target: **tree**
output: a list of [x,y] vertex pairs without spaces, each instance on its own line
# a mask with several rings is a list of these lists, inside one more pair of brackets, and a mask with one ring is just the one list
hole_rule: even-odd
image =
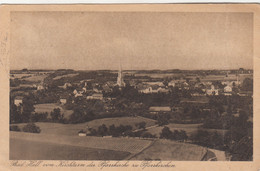
[[140,129],[145,129],[146,123],[143,121],[139,123],[134,124]]
[[51,112],[50,116],[51,114],[51,118],[53,122],[58,122],[63,120],[64,116],[65,115],[61,114],[61,112],[60,108],[56,108]]
[[28,72],[28,70],[29,69],[25,68],[21,70],[24,72]]
[[16,125],[11,125],[10,127],[10,131],[15,131],[20,132],[21,131],[19,127]]
[[168,80],[164,80],[163,82],[164,86],[166,86],[167,87],[169,83],[169,81]]
[[34,103],[33,99],[29,97],[25,97],[23,100],[23,104],[21,105],[22,109],[22,113],[21,118],[22,122],[28,122],[30,121],[32,112],[34,112]]
[[155,138],[157,136],[150,134],[152,133],[146,132],[145,132],[141,134],[141,137],[146,138]]
[[253,91],[253,79],[249,78],[245,78],[242,84],[242,85],[241,89],[247,91]]
[[105,124],[102,124],[102,125],[98,127],[98,132],[97,130],[98,135],[104,136],[107,135],[108,131],[108,129]]
[[157,118],[157,122],[159,126],[165,125],[169,123],[170,115],[165,113],[159,113]]
[[23,127],[23,131],[25,132],[36,133],[40,133],[41,131],[41,129],[33,123],[29,123]]
[[188,137],[186,133],[186,131],[182,130],[180,130],[180,139],[185,141],[189,138]]
[[21,118],[21,113],[19,111],[18,107],[13,103],[11,103],[10,106],[10,123],[20,123],[22,121]]
[[160,138],[171,139],[172,137],[172,131],[169,129],[170,128],[165,126],[162,130],[162,132],[160,134]]

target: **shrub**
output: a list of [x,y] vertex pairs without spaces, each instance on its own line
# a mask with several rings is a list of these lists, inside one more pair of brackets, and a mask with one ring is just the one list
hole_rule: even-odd
[[14,125],[10,126],[10,131],[16,131],[20,132],[21,131],[19,127],[17,125]]
[[23,131],[25,132],[36,133],[40,133],[41,132],[40,128],[33,123],[29,123],[23,127]]
[[145,133],[141,134],[141,137],[146,138],[156,138],[156,136],[151,134],[152,133],[147,132],[143,132]]

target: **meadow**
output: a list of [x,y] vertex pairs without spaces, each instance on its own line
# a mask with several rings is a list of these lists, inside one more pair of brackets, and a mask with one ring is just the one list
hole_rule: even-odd
[[43,104],[38,104],[34,105],[35,109],[35,112],[38,113],[43,113],[47,112],[49,115],[48,117],[50,118],[50,113],[54,110],[52,109],[59,108],[61,110],[61,114],[65,114],[64,115],[65,118],[69,118],[69,116],[74,112],[71,110],[66,110],[62,108],[59,104],[53,103],[47,103]]
[[131,154],[128,152],[109,150],[91,148],[69,145],[65,145],[56,143],[52,143],[37,141],[32,141],[20,139],[11,138],[10,141],[10,160],[121,160],[125,158]]
[[[137,129],[135,125],[137,123],[139,123],[143,121],[146,122],[146,127],[155,125],[155,121],[151,119],[140,117],[116,117],[114,118],[110,118],[98,119],[91,121],[83,123],[75,124],[66,124],[56,123],[40,122],[36,122],[36,125],[40,127],[41,131],[41,134],[63,135],[72,136],[78,136],[78,131],[86,129],[88,127],[96,129],[103,124],[104,124],[108,127],[113,124],[116,126],[123,125],[130,125],[134,128],[132,129]],[[16,125],[21,128],[26,124],[13,124],[11,125]]]
[[[211,132],[215,132],[215,131],[221,135],[223,135],[225,134],[227,130],[217,129],[207,129],[201,128],[199,127],[203,124],[171,124],[173,123],[166,125],[165,126],[170,127],[168,128],[172,131],[176,130],[181,131],[179,130],[184,130],[188,136],[192,136],[191,135],[198,132],[198,130],[201,130]],[[161,132],[164,127],[164,126],[160,126],[158,127],[154,127],[150,129],[147,130],[148,133],[149,131],[149,133],[157,135],[159,137]]]
[[108,127],[114,124],[115,126],[124,125],[128,125],[132,126],[133,129],[139,129],[136,126],[137,123],[144,122],[146,123],[146,127],[150,127],[151,126],[156,125],[156,121],[152,119],[141,117],[137,116],[139,117],[123,117],[109,118],[97,119],[86,123],[86,125],[92,128],[97,129],[100,125],[104,124]]
[[78,73],[71,73],[73,74],[68,74],[54,77],[53,80],[56,80],[67,77],[73,77],[79,75]]
[[[10,132],[10,139],[12,139],[18,142],[21,141],[26,141],[30,144],[31,143],[39,143],[48,144],[65,145],[79,147],[90,148],[107,150],[120,151],[127,152],[133,154],[137,153],[148,147],[151,143],[153,141],[147,140],[138,139],[118,138],[111,138],[95,137],[89,136],[85,137],[73,136],[60,135],[48,134],[39,133],[39,134],[30,133],[18,132],[12,132],[14,131]],[[41,146],[42,150],[44,150],[44,146]],[[11,148],[9,149],[13,150],[15,149]]]

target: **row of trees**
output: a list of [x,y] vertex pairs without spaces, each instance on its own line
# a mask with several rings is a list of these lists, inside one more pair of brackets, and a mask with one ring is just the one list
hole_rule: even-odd
[[188,137],[185,131],[183,130],[177,131],[179,130],[175,130],[172,132],[168,127],[164,127],[162,130],[162,132],[160,134],[160,138],[163,138],[173,140],[181,141],[185,141],[189,138]]
[[110,135],[114,137],[120,137],[118,136],[128,135],[131,131],[132,133],[132,126],[128,125],[121,125],[116,127],[114,124],[109,126],[108,128],[105,124],[101,124],[103,125],[99,126],[97,130],[95,129],[90,129],[90,134],[88,135],[95,136],[108,136]]
[[[40,127],[37,126],[33,123],[29,123],[25,125],[22,129],[23,132],[38,133],[42,132],[41,131]],[[10,127],[10,131],[15,131],[19,132],[22,130],[16,125],[11,125]]]

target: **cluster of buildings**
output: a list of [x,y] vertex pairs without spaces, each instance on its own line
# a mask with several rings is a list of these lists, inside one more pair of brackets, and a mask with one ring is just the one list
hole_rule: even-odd
[[[240,82],[237,75],[237,78],[232,80],[228,79],[216,80],[222,84],[220,85],[215,84],[214,80],[198,81],[198,78],[194,77],[194,79],[187,81],[187,79],[183,78],[178,79],[174,79],[170,81],[156,80],[142,80],[134,79],[129,81],[130,85],[136,88],[139,93],[149,94],[162,93],[169,93],[173,87],[177,88],[180,90],[190,90],[191,96],[221,95],[219,94],[227,95],[231,95],[234,93],[234,89],[238,87],[240,84]],[[98,83],[93,83],[92,80],[83,80],[78,84],[66,83],[62,86],[58,86],[59,88],[64,89],[72,88],[72,93],[71,93],[74,98],[82,97],[88,100],[104,100],[104,93],[108,93],[113,91],[113,87],[117,86],[121,89],[126,86],[126,85],[121,67],[119,68],[117,80],[116,82],[108,81],[102,84]],[[60,96],[60,103],[63,105],[67,103],[68,95],[66,96]],[[15,97],[15,104],[18,105],[22,103],[22,97]],[[42,83],[36,86],[38,91],[45,89]]]

